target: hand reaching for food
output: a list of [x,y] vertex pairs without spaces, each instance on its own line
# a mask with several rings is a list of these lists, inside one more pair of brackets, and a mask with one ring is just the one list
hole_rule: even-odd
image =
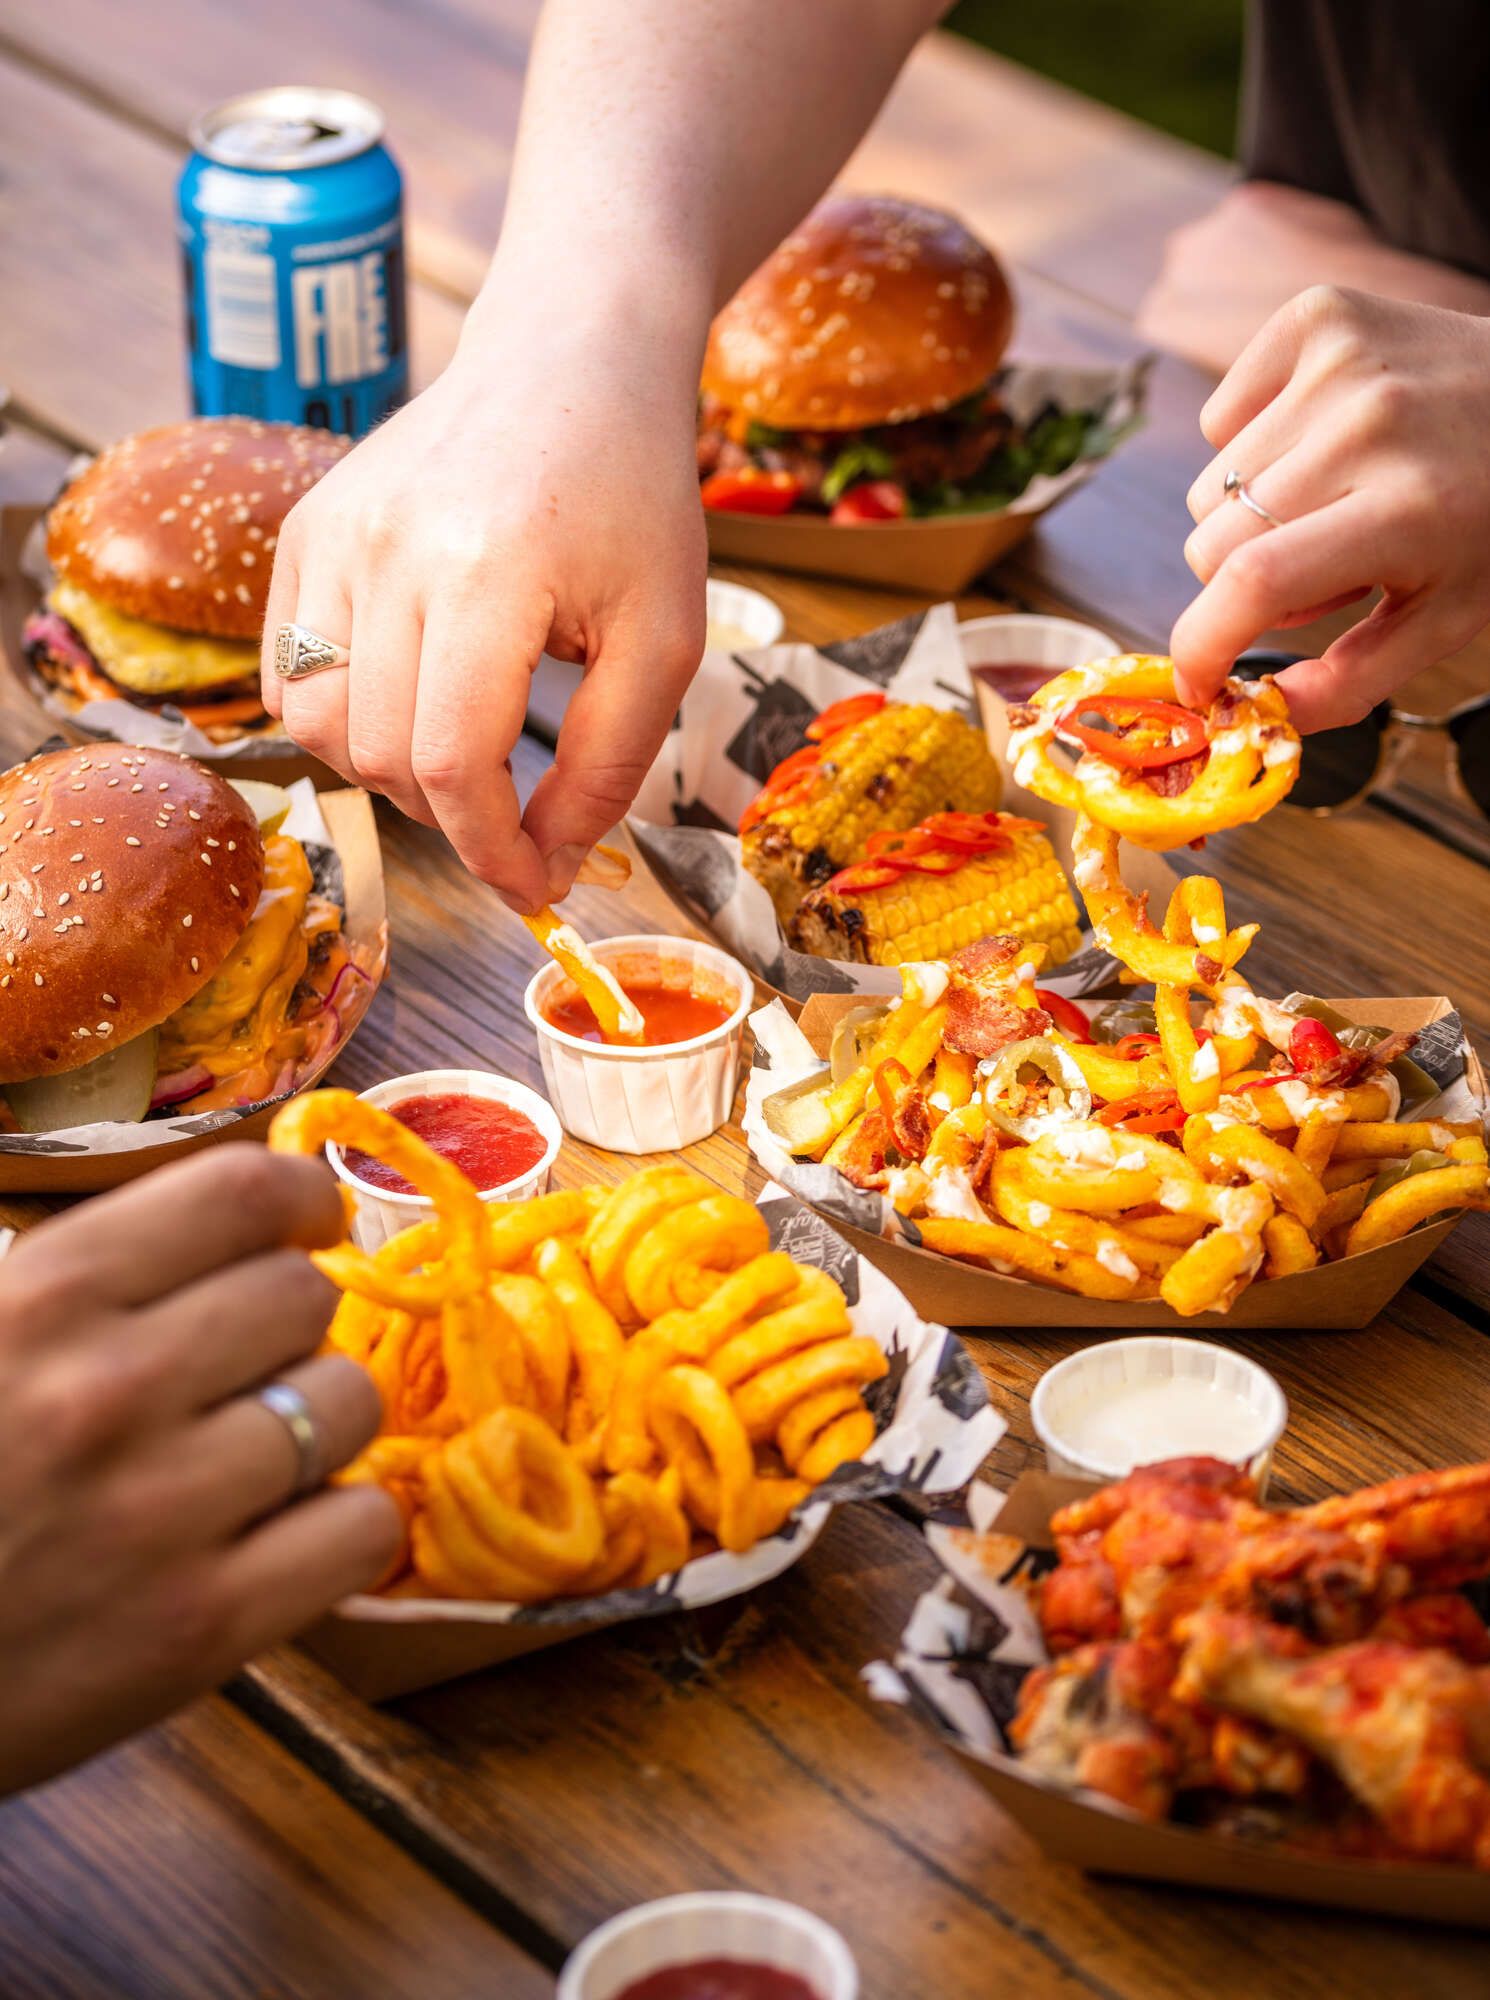
[[[336,1297],[301,1249],[338,1240],[344,1222],[334,1183],[320,1162],[274,1158],[259,1146],[220,1147],[41,1225],[4,1257],[0,1315],[0,1793],[38,1782],[218,1684],[252,1655],[305,1626],[342,1596],[377,1579],[399,1544],[398,1510],[373,1487],[303,1492],[362,1448],[378,1424],[378,1397],[366,1373],[341,1356],[316,1356]],[[257,1392],[276,1379],[288,1407],[266,1408]],[[291,1426],[296,1396],[315,1464]]]
[[[317,485],[291,513],[280,536],[265,629],[268,649],[279,626],[294,621],[351,650],[349,665],[285,683],[265,660],[264,701],[296,740],[352,780],[385,794],[411,817],[442,828],[467,866],[525,911],[564,895],[592,844],[624,814],[665,733],[703,648],[705,552],[694,465],[691,386],[658,373],[655,354],[633,366],[626,338],[525,325],[461,350],[443,377],[341,462],[335,486]],[[508,763],[524,723],[531,674],[543,650],[587,667],[564,722],[554,763],[522,810]]]
[[1382,600],[1315,659],[1291,667],[1278,681],[1297,729],[1306,733],[1359,720],[1410,677],[1465,645],[1490,621],[1490,584],[1482,557],[1490,516],[1490,477],[1479,442],[1490,414],[1490,323],[1473,316],[1318,285],[1291,301],[1258,331],[1202,411],[1202,430],[1217,454],[1189,491],[1189,508],[1197,524],[1186,545],[1186,559],[1205,587],[1173,627],[1172,646],[1181,696],[1200,708],[1215,697],[1235,657],[1270,630],[1302,624],[1380,588]]

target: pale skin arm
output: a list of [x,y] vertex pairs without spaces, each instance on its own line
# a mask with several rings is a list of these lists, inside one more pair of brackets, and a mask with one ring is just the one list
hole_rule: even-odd
[[[703,650],[705,550],[694,457],[694,409],[704,341],[713,311],[810,206],[861,136],[915,41],[944,8],[916,0],[549,0],[535,42],[502,238],[451,365],[431,388],[361,445],[295,508],[279,541],[265,634],[291,618],[351,646],[351,668],[284,687],[265,667],[266,701],[300,743],[448,836],[467,865],[523,910],[564,895],[587,849],[626,811]],[[563,726],[555,763],[522,813],[506,764],[522,727],[531,672],[544,648],[587,668]]]
[[1360,212],[1346,204],[1304,190],[1268,182],[1242,182],[1230,190],[1206,215],[1173,231],[1166,241],[1161,271],[1139,308],[1137,329],[1146,338],[1219,374],[1231,367],[1260,327],[1292,298],[1313,286],[1324,284],[1470,314],[1490,314],[1490,285],[1477,276],[1384,243]]

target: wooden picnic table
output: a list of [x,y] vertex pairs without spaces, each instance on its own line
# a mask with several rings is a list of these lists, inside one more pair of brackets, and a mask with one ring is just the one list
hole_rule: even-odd
[[[635,1624],[374,1710],[293,1647],[256,1663],[227,1690],[58,1784],[0,1808],[0,1988],[8,1995],[310,1999],[544,1993],[566,1952],[599,1920],[640,1899],[694,1887],[741,1886],[801,1900],[840,1926],[860,1957],[866,2000],[966,2000],[988,1993],[1133,1999],[1483,1993],[1483,1938],[1082,1877],[1046,1860],[910,1715],[867,1699],[859,1670],[888,1653],[934,1565],[906,1513],[876,1504],[840,1514],[801,1564],[750,1597],[695,1614]],[[192,111],[253,81],[293,75],[360,88],[384,106],[409,185],[416,369],[426,381],[447,355],[497,229],[535,0],[443,0],[440,6],[165,0],[125,10],[106,0],[13,0],[0,41],[0,287],[7,301],[2,368],[15,423],[0,447],[0,501],[46,500],[71,452],[185,411],[171,193]],[[849,178],[958,203],[1019,262],[1020,352],[1091,359],[1132,355],[1130,320],[1168,228],[1203,209],[1226,178],[1218,163],[943,37],[921,48]],[[1483,1044],[1490,1034],[1484,825],[1454,805],[1430,756],[1379,801],[1329,822],[1285,809],[1208,850],[1236,910],[1264,925],[1249,965],[1262,985],[1374,994],[1450,992]],[[1490,1219],[1473,1217],[1366,1331],[1238,1338],[1283,1383],[1293,1409],[1276,1476],[1290,1498],[1490,1454]],[[519,996],[535,962],[528,936],[432,833],[382,809],[394,969],[336,1077],[353,1088],[430,1064],[473,1063],[540,1080]],[[1155,370],[1150,424],[961,609],[1066,608],[1132,640],[1160,646],[1186,594],[1184,490],[1207,455],[1194,424],[1207,380],[1167,358]],[[1027,1417],[1032,1384],[1080,1335],[988,1329],[968,1339],[1010,1428],[987,1471],[1002,1483],[1039,1458]],[[782,602],[792,634],[822,641],[880,625],[920,600],[803,579],[749,576]],[[658,891],[639,883],[620,900],[580,892],[573,913],[589,933],[678,925]],[[1413,685],[1419,706],[1445,707],[1490,679],[1480,646]],[[0,703],[0,763],[35,746],[47,725],[7,679]],[[757,1184],[734,1126],[689,1155],[722,1186]],[[568,1145],[561,1178],[616,1177],[629,1164]],[[549,752],[530,736],[514,761],[530,784]]]

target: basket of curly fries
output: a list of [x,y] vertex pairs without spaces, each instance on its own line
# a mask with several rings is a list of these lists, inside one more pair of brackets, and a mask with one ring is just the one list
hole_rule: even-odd
[[382,1699],[625,1619],[706,1604],[750,1590],[806,1554],[837,1503],[905,1490],[948,1493],[966,1483],[1003,1431],[978,1371],[955,1337],[918,1319],[889,1284],[812,1216],[772,1188],[757,1203],[722,1191],[677,1162],[648,1167],[615,1186],[568,1187],[520,1203],[484,1204],[467,1178],[388,1113],[334,1089],[294,1100],[275,1117],[270,1146],[295,1153],[351,1145],[391,1163],[433,1202],[433,1215],[368,1254],[348,1242],[313,1256],[343,1294],[327,1338],[371,1371],[384,1402],[382,1433],[338,1478],[377,1481],[397,1499],[408,1528],[402,1557],[377,1594],[348,1601],[307,1642],[360,1692]]
[[[871,1005],[818,996],[794,1025],[779,1003],[753,1017],[758,1052],[747,1104],[746,1135],[765,1168],[849,1233],[923,1309],[951,1323],[1163,1327],[1217,1314],[1239,1327],[1346,1327],[1367,1324],[1466,1210],[1490,1208],[1483,1075],[1448,999],[1271,998],[1252,989],[1241,966],[1258,926],[1230,924],[1220,883],[1201,874],[1177,878],[1157,922],[1122,878],[1121,842],[1151,854],[1257,818],[1285,794],[1297,771],[1299,745],[1273,684],[1231,682],[1203,717],[1176,705],[1169,661],[1128,655],[1061,674],[1012,715],[1010,750],[1018,782],[1073,818],[1073,872],[1097,938],[1133,982],[1102,1007],[1036,990],[1045,946],[1015,934],[986,936],[939,959],[903,965],[899,998]],[[1058,743],[1081,751],[1074,764],[1051,753]]]
[[1209,1457],[1186,1457],[1141,1468],[1106,1486],[1026,1472],[1006,1497],[981,1482],[970,1490],[967,1522],[940,1518],[925,1531],[946,1576],[912,1611],[894,1665],[875,1674],[877,1693],[913,1703],[1005,1810],[1053,1855],[1091,1870],[1441,1922],[1490,1927],[1490,1649],[1483,1590],[1490,1573],[1490,1464],[1420,1472],[1295,1509],[1262,1507],[1247,1472]]

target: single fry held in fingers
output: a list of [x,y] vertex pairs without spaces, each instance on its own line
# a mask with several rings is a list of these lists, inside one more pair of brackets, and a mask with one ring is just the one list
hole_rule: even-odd
[[562,968],[593,1013],[605,1041],[639,1046],[644,1038],[645,1024],[640,1010],[621,987],[614,974],[601,965],[577,931],[547,906],[523,920],[534,937]]

